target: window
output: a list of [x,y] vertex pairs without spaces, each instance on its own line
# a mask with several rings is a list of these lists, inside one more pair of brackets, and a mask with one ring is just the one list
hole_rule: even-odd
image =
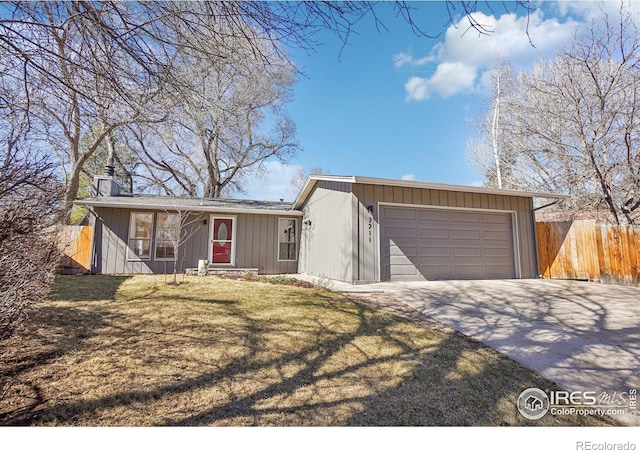
[[150,250],[153,225],[153,213],[146,213],[132,212],[130,218],[128,249],[128,259],[139,259],[148,260],[151,256]]
[[295,261],[297,257],[296,230],[297,226],[297,219],[286,219],[280,218],[278,224],[278,236],[279,250],[278,261]]
[[157,213],[157,223],[155,247],[155,254],[154,258],[157,260],[175,260],[175,249],[174,245],[178,243],[179,239],[178,232],[179,232],[178,219],[178,215],[174,213]]

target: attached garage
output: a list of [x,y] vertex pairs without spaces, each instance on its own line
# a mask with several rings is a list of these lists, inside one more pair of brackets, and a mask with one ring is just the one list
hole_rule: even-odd
[[535,227],[534,198],[555,200],[568,197],[562,195],[413,181],[351,176],[314,175],[310,177],[293,206],[303,212],[299,272],[354,283],[370,283],[384,281],[535,278],[539,276]]
[[518,272],[516,264],[514,226],[514,214],[510,212],[466,210],[465,209],[382,205],[380,209],[381,245],[382,259],[385,263],[383,270],[383,279],[394,281],[453,279],[492,279],[517,278]]

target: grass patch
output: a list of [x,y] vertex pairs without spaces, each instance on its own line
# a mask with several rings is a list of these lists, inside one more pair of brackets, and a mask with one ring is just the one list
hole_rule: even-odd
[[608,418],[547,416],[536,422],[527,421],[515,410],[516,397],[527,387],[555,389],[554,385],[496,352],[458,334],[426,327],[384,312],[372,310],[338,294],[320,289],[192,276],[179,286],[166,285],[162,276],[90,276],[58,278],[55,294],[45,303],[20,336],[0,343],[0,355],[5,355],[0,374],[6,385],[0,404],[0,425],[146,426],[153,425],[275,426],[502,425],[602,425],[614,423]]

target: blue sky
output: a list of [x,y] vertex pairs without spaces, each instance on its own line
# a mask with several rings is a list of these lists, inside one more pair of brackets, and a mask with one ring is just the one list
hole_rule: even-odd
[[[466,144],[472,132],[469,125],[477,115],[482,101],[488,97],[483,84],[483,73],[493,64],[498,53],[504,53],[518,70],[529,69],[536,60],[553,57],[559,47],[567,42],[575,29],[589,23],[605,9],[613,13],[620,7],[620,1],[604,2],[533,2],[534,9],[527,18],[525,10],[515,10],[514,3],[493,2],[490,10],[481,3],[475,19],[488,25],[492,32],[488,37],[468,29],[467,18],[454,17],[454,24],[447,24],[449,18],[445,3],[437,1],[412,2],[417,22],[434,34],[441,33],[437,38],[416,37],[404,22],[396,17],[392,7],[382,7],[378,12],[389,31],[377,31],[371,19],[359,23],[347,46],[343,49],[335,36],[325,32],[318,37],[325,44],[309,54],[299,50],[292,52],[293,59],[306,75],[299,79],[289,111],[298,128],[298,137],[303,151],[285,164],[271,162],[266,165],[268,172],[262,179],[248,180],[246,197],[258,199],[293,199],[297,193],[289,181],[301,167],[307,170],[316,166],[333,175],[355,175],[469,185],[479,185],[482,179],[467,163],[465,155]],[[526,34],[527,24],[533,48]],[[637,12],[639,2],[631,2]]]

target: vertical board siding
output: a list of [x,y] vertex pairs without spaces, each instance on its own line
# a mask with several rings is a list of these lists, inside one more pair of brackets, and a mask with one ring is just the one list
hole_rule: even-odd
[[[377,261],[377,255],[378,239],[376,198],[385,195],[385,191],[382,186],[375,185],[369,185],[357,184],[353,186],[354,194],[354,200],[356,203],[358,219],[358,231],[354,241],[354,245],[357,249],[355,262],[356,268],[353,273],[358,276],[352,281],[369,282],[379,281],[379,273]],[[406,193],[407,198],[413,201],[419,201],[421,197],[419,191],[409,189]],[[367,210],[372,206],[372,211]]]
[[357,225],[357,212],[353,210],[353,202],[350,184],[330,181],[319,181],[305,203],[304,208],[304,221],[307,223],[302,226],[300,265],[300,272],[325,278],[347,281],[354,281],[354,270],[353,227]]
[[[535,224],[532,199],[527,197],[515,197],[490,194],[449,191],[421,188],[395,188],[386,186],[359,184],[355,184],[352,189],[359,202],[356,213],[359,221],[358,258],[357,270],[353,274],[358,277],[354,281],[380,281],[380,260],[378,244],[379,223],[377,204],[381,202],[446,207],[509,210],[515,211],[516,221],[514,231],[519,258],[520,276],[524,278],[534,278],[538,276],[538,265],[536,249]],[[372,249],[367,248],[368,238],[367,231],[364,226],[366,219],[366,208],[369,204],[374,206],[373,218],[375,225],[375,237],[376,247]],[[380,247],[386,245],[381,241]],[[411,191],[410,195],[407,190]]]
[[640,260],[640,228],[626,225],[606,225],[596,224],[595,220],[581,220],[577,221],[551,222],[536,222],[536,229],[538,236],[538,253],[541,273],[545,278],[568,279],[585,279],[609,283],[638,285],[640,281],[638,264]]
[[[173,261],[155,260],[153,253],[155,248],[155,230],[157,219],[154,215],[154,229],[151,250],[153,257],[149,260],[127,260],[127,244],[131,209],[117,208],[96,208],[97,218],[95,226],[95,258],[92,269],[93,272],[106,274],[173,273]],[[277,227],[279,218],[296,218],[298,222],[297,239],[299,253],[301,218],[285,214],[279,215],[249,214],[224,214],[220,215],[236,215],[235,246],[235,267],[251,269],[257,268],[261,274],[297,273],[298,261],[278,261]],[[209,236],[212,223],[209,213],[193,213],[193,222],[187,225],[185,229],[190,237],[180,248],[178,259],[178,271],[182,272],[189,268],[198,267],[198,260],[210,258],[210,248]],[[141,212],[163,212],[139,210]]]

